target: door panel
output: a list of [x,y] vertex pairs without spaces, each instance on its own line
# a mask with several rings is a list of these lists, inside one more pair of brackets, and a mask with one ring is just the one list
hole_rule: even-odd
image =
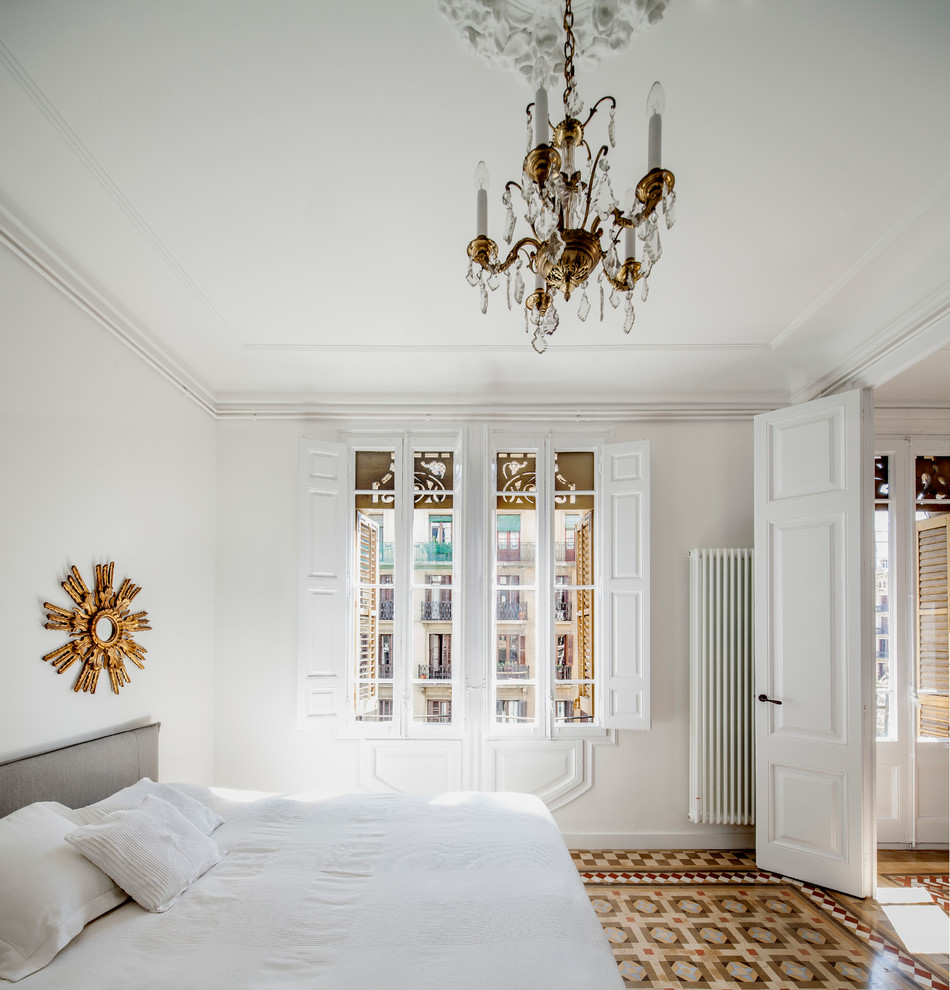
[[871,894],[874,866],[872,657],[870,653],[872,458],[869,393],[855,391],[758,416],[755,422],[756,682],[757,808],[757,864],[762,868],[861,896]]

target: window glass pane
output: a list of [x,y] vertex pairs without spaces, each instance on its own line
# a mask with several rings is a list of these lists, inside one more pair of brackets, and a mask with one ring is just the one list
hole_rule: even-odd
[[388,722],[392,720],[392,684],[377,684],[376,693],[371,702],[362,713],[357,715],[357,721],[382,722]]
[[[497,507],[501,511],[526,504],[534,505],[533,496],[536,492],[536,453],[499,452],[496,457]],[[526,498],[525,493],[530,493],[531,497]]]
[[582,724],[594,722],[593,684],[562,683],[558,681],[555,686],[555,716],[557,724]]
[[532,724],[536,717],[536,687],[529,683],[536,678],[537,622],[536,570],[538,533],[537,529],[536,476],[537,453],[532,451],[522,452],[507,451],[496,454],[496,487],[494,604],[495,636],[495,709],[497,724]]
[[554,487],[557,492],[585,491],[590,492],[594,490],[594,478],[595,466],[594,453],[590,451],[572,451],[568,452],[560,451],[555,454],[555,472]]
[[496,722],[500,724],[529,724],[535,721],[535,697],[536,688],[532,685],[525,685],[519,686],[512,683],[499,685],[496,700]]
[[424,684],[416,684],[413,691],[413,721],[429,724],[448,724],[452,722],[452,685],[448,682],[432,682]]
[[412,718],[415,723],[438,724],[452,722],[453,632],[454,603],[453,598],[455,515],[453,498],[454,456],[453,452],[416,450],[413,455],[414,463],[412,634],[411,676],[414,682],[412,693]]
[[415,451],[414,456],[414,495],[416,507],[429,506],[435,509],[451,509],[453,505],[454,454],[450,452],[431,452]]
[[925,517],[944,512],[950,512],[950,457],[918,456],[916,460],[916,482],[915,497],[918,513],[923,512]]
[[357,493],[356,508],[372,509],[394,504],[395,474],[393,453],[389,451],[356,451],[355,456],[355,488]]
[[[391,719],[393,626],[393,595],[391,558],[386,562],[387,535],[391,536],[394,514],[391,508],[380,511],[370,513],[356,510],[356,568],[355,572],[356,628],[356,642],[354,699],[355,715],[360,720],[385,721]],[[389,681],[385,688],[381,681]]]
[[[890,614],[889,610],[890,594],[890,512],[886,496],[886,467],[884,474],[885,498],[876,500],[874,516],[875,536],[875,606],[874,619],[876,678],[876,727],[877,739],[896,739],[897,730],[895,702],[896,685],[890,647]],[[876,491],[881,492],[881,486],[876,479]],[[877,459],[886,465],[887,457]]]

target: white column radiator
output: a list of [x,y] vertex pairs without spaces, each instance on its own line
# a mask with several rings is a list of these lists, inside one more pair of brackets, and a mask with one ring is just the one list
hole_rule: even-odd
[[753,699],[753,551],[749,549],[695,549],[690,552],[690,820],[695,823],[751,824],[755,822]]

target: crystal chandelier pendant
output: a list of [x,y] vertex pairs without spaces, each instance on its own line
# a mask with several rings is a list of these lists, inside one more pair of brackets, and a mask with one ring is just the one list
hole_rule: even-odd
[[[666,229],[672,228],[675,218],[674,175],[661,166],[662,128],[665,99],[660,83],[653,84],[646,103],[648,149],[646,174],[628,192],[621,211],[611,183],[609,149],[616,147],[616,99],[605,95],[586,112],[574,79],[575,40],[572,0],[564,0],[564,62],[563,119],[549,116],[547,90],[541,85],[526,113],[527,149],[519,181],[506,182],[501,199],[504,210],[504,242],[511,247],[506,256],[499,254],[497,243],[488,236],[487,170],[482,162],[476,175],[476,236],[468,245],[470,263],[465,279],[479,290],[481,312],[487,313],[489,291],[496,291],[504,274],[507,309],[516,304],[525,306],[525,328],[534,350],[543,354],[560,321],[553,301],[559,292],[566,299],[578,295],[577,320],[585,323],[593,305],[587,282],[596,274],[600,317],[603,322],[608,294],[614,311],[624,305],[623,330],[629,335],[636,319],[633,294],[639,280],[641,300],[645,301],[649,290],[647,278],[663,252],[658,228],[661,215]],[[537,278],[537,288],[527,297],[521,269],[526,262]],[[602,145],[593,135],[592,122],[599,111],[601,123],[607,115],[606,140]],[[522,237],[517,234],[519,223],[529,228]]]

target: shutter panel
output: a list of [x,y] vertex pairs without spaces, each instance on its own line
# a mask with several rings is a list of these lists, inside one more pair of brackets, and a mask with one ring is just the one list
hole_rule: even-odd
[[[606,643],[602,662],[605,666],[602,681],[606,688],[605,724],[609,728],[650,729],[650,534],[649,441],[610,445],[604,447],[602,488],[607,502],[604,531],[608,534],[604,565],[604,627]],[[578,643],[578,664],[584,661]]]
[[948,550],[948,533],[950,529],[950,514],[916,521],[916,531],[918,696],[920,701],[919,718],[919,735],[926,738],[948,739],[948,670],[950,639],[950,612],[948,608],[950,593],[950,554]]
[[347,502],[347,446],[304,439],[300,447],[300,481],[301,485],[298,626],[298,667],[301,723],[314,718],[337,716],[342,713],[348,674],[346,652],[347,633],[346,580],[349,532]]

